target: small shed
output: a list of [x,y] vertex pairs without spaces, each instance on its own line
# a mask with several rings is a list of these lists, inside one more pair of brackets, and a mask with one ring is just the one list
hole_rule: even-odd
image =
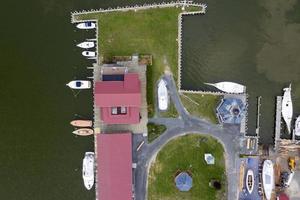
[[185,192],[190,190],[192,186],[192,177],[186,172],[182,172],[178,174],[175,178],[175,182],[176,186],[179,191]]
[[209,153],[206,153],[204,156],[204,158],[207,164],[210,165],[214,165],[215,163],[215,159],[213,155]]

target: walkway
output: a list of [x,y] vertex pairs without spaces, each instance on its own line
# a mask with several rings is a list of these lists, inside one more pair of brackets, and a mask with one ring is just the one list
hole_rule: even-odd
[[134,178],[135,186],[135,196],[137,200],[147,199],[147,179],[149,168],[156,155],[162,147],[172,139],[176,137],[190,133],[205,134],[210,135],[218,139],[224,146],[226,154],[226,161],[227,181],[231,184],[228,184],[228,199],[237,199],[238,191],[238,170],[237,161],[239,157],[238,155],[239,147],[239,139],[242,135],[239,131],[239,127],[221,127],[221,126],[212,124],[204,120],[189,115],[183,106],[180,100],[174,80],[171,75],[165,75],[164,80],[166,81],[170,96],[180,116],[179,118],[157,118],[149,119],[149,122],[160,124],[164,124],[167,128],[166,132],[150,144],[144,144],[140,151],[136,155],[138,160]]

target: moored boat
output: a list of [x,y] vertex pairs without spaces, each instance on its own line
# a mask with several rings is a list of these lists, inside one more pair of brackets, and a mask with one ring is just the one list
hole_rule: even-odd
[[300,136],[300,116],[298,116],[295,122],[295,126],[294,133],[295,136]]
[[293,106],[291,96],[291,83],[288,88],[285,88],[283,89],[284,93],[282,101],[282,116],[285,122],[289,133],[291,133],[291,122],[293,114]]
[[91,82],[86,80],[73,80],[75,81],[71,81],[67,84],[66,85],[70,87],[72,89],[87,89],[91,88]]
[[89,190],[93,187],[94,181],[94,152],[86,152],[83,161],[82,171],[82,175],[84,183],[84,186]]
[[96,56],[96,52],[92,51],[83,51],[82,54],[83,56],[88,57],[95,57]]
[[167,110],[168,106],[168,93],[166,85],[166,82],[162,79],[161,79],[158,85],[158,103],[159,109],[163,111],[166,110]]
[[96,23],[88,21],[89,22],[85,22],[77,24],[77,26],[76,27],[80,29],[94,29],[96,27]]
[[84,41],[86,42],[82,42],[78,44],[77,43],[77,47],[83,48],[86,49],[93,48],[95,45],[95,43],[91,41]]
[[89,128],[79,128],[81,129],[74,130],[72,133],[77,135],[84,136],[92,135],[94,133],[93,129]]
[[254,181],[254,175],[253,170],[249,169],[247,172],[246,179],[246,186],[249,193],[250,195],[253,191],[254,185],[255,182]]
[[217,83],[206,83],[204,84],[209,85],[215,87],[220,90],[227,93],[232,93],[236,94],[245,93],[246,91],[246,87],[243,85],[237,83],[231,82],[219,82]]
[[274,171],[273,164],[271,160],[265,160],[263,164],[262,176],[263,184],[264,193],[267,200],[269,200],[271,199],[271,195],[274,187]]
[[74,120],[70,122],[71,125],[77,127],[91,127],[92,125],[92,121],[90,120]]

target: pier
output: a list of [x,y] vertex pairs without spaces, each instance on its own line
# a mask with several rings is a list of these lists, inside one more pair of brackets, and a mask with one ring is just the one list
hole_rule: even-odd
[[276,99],[276,110],[275,127],[275,144],[274,148],[276,149],[277,143],[280,139],[281,129],[281,119],[282,103],[282,96],[277,96]]
[[260,120],[261,112],[260,114],[261,101],[262,97],[260,95],[257,99],[257,112],[256,127],[256,131],[255,131],[257,136],[258,134],[259,136],[260,124]]

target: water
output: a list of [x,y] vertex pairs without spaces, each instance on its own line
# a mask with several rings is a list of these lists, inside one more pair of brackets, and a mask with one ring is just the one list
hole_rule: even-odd
[[184,20],[183,61],[182,87],[186,89],[203,90],[213,89],[202,84],[204,82],[232,81],[241,83],[246,85],[249,95],[249,107],[248,135],[255,135],[257,100],[257,96],[262,96],[261,117],[260,142],[266,144],[270,144],[274,135],[275,104],[276,102],[275,96],[282,95],[282,88],[287,87],[292,81],[292,96],[294,104],[294,115],[297,116],[300,112],[300,59],[299,55],[300,49],[300,1],[280,1],[276,2],[267,0],[261,1],[233,1],[235,0],[223,1],[213,0],[208,2],[208,11],[205,16],[187,17]]
[[[151,1],[138,0],[124,1],[64,0],[29,0],[25,1],[2,1],[0,15],[2,19],[0,33],[0,94],[1,98],[0,109],[1,132],[0,147],[0,191],[1,199],[13,200],[18,199],[26,200],[81,199],[94,199],[94,191],[87,191],[83,186],[81,175],[81,166],[84,153],[93,149],[93,137],[76,137],[70,132],[74,129],[68,123],[78,114],[87,118],[92,118],[92,96],[91,91],[83,91],[77,97],[64,85],[70,80],[77,78],[85,78],[93,74],[85,68],[92,63],[82,58],[79,48],[74,47],[76,43],[94,35],[94,31],[90,32],[77,30],[70,23],[70,12],[76,10],[123,5],[150,3]],[[287,77],[293,74],[293,81],[294,99],[297,100],[300,94],[299,71],[295,64],[292,69],[287,61],[277,62],[286,65],[270,69],[266,67],[258,68],[256,56],[261,49],[267,36],[261,24],[262,16],[266,15],[265,9],[253,1],[213,1],[209,2],[209,13],[205,16],[189,17],[185,19],[184,58],[184,64],[185,70],[183,76],[184,87],[196,89],[203,87],[202,82],[224,77],[223,73],[230,79],[245,81],[249,89],[250,97],[255,99],[256,94],[263,95],[263,109],[267,111],[273,109],[274,94],[279,95],[283,86],[290,81]],[[299,38],[295,31],[296,27],[291,27],[286,34],[295,44],[299,44]],[[299,13],[291,11],[288,15],[288,19],[293,22],[299,20]],[[273,114],[269,114],[265,124],[273,119]],[[294,54],[290,54],[290,60],[296,59]],[[294,45],[295,52],[300,45]],[[229,68],[238,70],[228,72]],[[299,9],[299,2],[295,8]],[[272,133],[272,129],[265,135]],[[298,111],[300,105],[296,104]],[[287,73],[282,71],[287,68]]]

